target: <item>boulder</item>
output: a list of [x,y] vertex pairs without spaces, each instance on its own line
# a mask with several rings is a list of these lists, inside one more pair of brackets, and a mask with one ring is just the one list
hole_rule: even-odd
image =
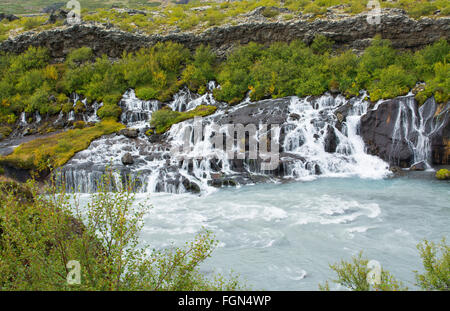
[[47,20],[45,24],[53,24],[60,20],[62,21],[67,19],[67,12],[63,10],[59,10],[51,13],[48,20]]
[[410,170],[415,171],[422,171],[426,170],[427,166],[428,165],[424,162],[426,161],[423,161],[416,163],[411,166],[410,169]]
[[131,154],[130,153],[126,153],[121,159],[122,163],[125,165],[130,165],[134,164],[134,160]]
[[201,190],[197,183],[192,182],[186,178],[183,178],[182,183],[182,184],[186,190],[186,191],[194,193],[199,193]]
[[324,142],[325,146],[325,151],[329,153],[335,153],[337,148],[338,142],[338,138],[333,127],[330,125],[328,125],[327,128],[327,134],[326,134]]
[[[396,123],[396,119],[402,104],[398,98],[394,99],[388,100],[379,105],[376,110],[369,110],[366,114],[361,117],[360,133],[364,141],[369,154],[376,155],[394,166],[400,166],[404,168],[409,166],[413,159],[413,153],[405,139],[393,139],[393,135]],[[411,120],[414,118],[410,114],[407,119]],[[409,135],[413,135],[410,131]],[[411,136],[408,138],[413,139]]]
[[126,128],[128,129],[123,129],[118,133],[126,137],[131,138],[137,138],[138,136],[138,130],[136,129],[130,129]]

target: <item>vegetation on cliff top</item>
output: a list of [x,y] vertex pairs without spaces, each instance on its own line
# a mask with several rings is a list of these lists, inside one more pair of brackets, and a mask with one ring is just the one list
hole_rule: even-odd
[[[307,14],[308,19],[324,17],[331,8],[333,13],[353,15],[369,10],[367,6],[369,0],[287,0],[282,2],[275,0],[248,0],[227,2],[194,0],[184,4],[153,2],[149,2],[137,0],[122,0],[113,2],[96,0],[80,0],[83,20],[89,22],[109,23],[125,31],[140,31],[148,33],[167,33],[177,29],[185,31],[202,31],[209,27],[226,24],[236,24],[245,21],[251,11],[262,6],[267,7],[260,13],[269,20],[289,20],[300,14]],[[380,1],[381,8],[399,8],[405,10],[411,17],[418,18],[424,16],[450,16],[450,4],[445,0],[401,0],[399,1]],[[53,25],[43,25],[48,15],[29,17],[23,17],[18,21],[9,22],[5,20],[0,23],[0,40],[4,40],[10,35],[33,29],[38,31],[62,25],[61,20]],[[50,1],[25,0],[20,2],[10,1],[0,4],[0,12],[21,13],[39,12],[43,5],[49,5]],[[126,11],[133,8],[138,9],[146,14]],[[113,3],[115,8],[111,9]]]

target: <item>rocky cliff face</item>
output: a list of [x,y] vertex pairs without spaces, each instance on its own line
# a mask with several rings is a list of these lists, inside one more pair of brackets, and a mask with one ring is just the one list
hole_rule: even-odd
[[174,33],[166,35],[147,35],[125,32],[104,25],[83,23],[78,25],[61,27],[39,33],[29,32],[7,40],[0,44],[0,50],[15,53],[20,53],[27,49],[30,45],[47,47],[54,58],[63,58],[71,49],[87,46],[92,48],[97,55],[106,54],[112,57],[119,57],[123,51],[135,51],[142,47],[150,46],[161,41],[173,41],[183,44],[189,48],[194,49],[201,44],[208,44],[216,50],[219,55],[223,55],[235,45],[247,43],[253,41],[266,44],[279,41],[290,41],[298,39],[310,43],[317,34],[322,34],[335,41],[336,48],[347,47],[362,51],[376,34],[381,34],[383,38],[391,40],[394,47],[408,49],[420,48],[441,38],[450,38],[450,17],[411,19],[402,10],[390,9],[382,12],[380,25],[372,25],[368,23],[366,13],[348,17],[339,17],[310,20],[300,16],[288,21],[280,22],[256,21],[239,24],[234,26],[228,25],[210,28],[201,33]]
[[380,157],[392,165],[406,168],[417,163],[424,162],[439,165],[450,163],[450,124],[449,120],[450,108],[450,103],[437,105],[433,99],[427,100],[420,108],[412,95],[397,98],[379,103],[374,109],[368,111],[361,119],[361,125],[360,132],[369,153]]

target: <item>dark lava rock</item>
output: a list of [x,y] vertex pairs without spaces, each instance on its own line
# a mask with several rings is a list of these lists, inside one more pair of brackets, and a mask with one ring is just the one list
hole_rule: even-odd
[[423,161],[416,163],[411,166],[410,169],[410,170],[415,171],[424,171],[426,168],[426,163]]
[[299,115],[295,113],[291,113],[289,116],[291,119],[296,121],[300,119],[300,115]]
[[193,182],[192,182],[185,178],[183,178],[182,183],[187,192],[198,193],[201,191],[199,185]]
[[121,159],[122,163],[125,165],[130,165],[134,164],[134,160],[131,154],[130,153],[126,153]]
[[335,49],[345,47],[361,51],[369,45],[373,37],[378,33],[382,33],[386,39],[390,39],[394,48],[411,49],[417,49],[433,43],[443,37],[447,39],[450,35],[449,17],[429,18],[423,18],[416,20],[398,10],[384,9],[381,14],[382,23],[376,27],[367,23],[367,15],[361,14],[337,18],[308,20],[306,15],[298,16],[288,21],[266,21],[258,23],[249,22],[236,25],[223,25],[219,27],[211,27],[203,32],[196,34],[187,32],[173,33],[165,35],[156,34],[150,35],[135,34],[117,29],[108,29],[102,25],[87,23],[76,25],[62,29],[53,29],[37,33],[24,33],[13,38],[8,39],[0,43],[0,50],[7,52],[21,53],[27,49],[30,45],[47,47],[52,57],[65,57],[70,50],[84,46],[91,47],[96,56],[106,54],[110,57],[120,57],[124,51],[133,52],[145,47],[152,46],[158,42],[170,41],[182,44],[192,50],[202,44],[209,44],[213,50],[217,51],[219,57],[224,57],[232,47],[252,41],[264,44],[269,44],[274,42],[300,40],[307,42],[320,34],[324,35],[335,42]]
[[52,12],[49,17],[45,24],[53,24],[57,22],[59,20],[66,20],[67,18],[67,12],[63,10],[57,10],[59,11]]
[[16,16],[11,14],[0,13],[0,21],[4,20],[5,19],[9,20],[7,21],[12,21],[17,20],[20,18]]
[[23,132],[23,136],[28,136],[34,134],[35,131],[34,130],[30,128],[26,128]]
[[130,129],[126,128],[128,129],[123,129],[118,133],[120,134],[126,136],[124,137],[133,138],[137,138],[138,136],[138,130],[134,129]]
[[208,185],[219,188],[224,186],[228,186],[235,187],[238,185],[238,182],[233,179],[234,178],[226,177],[219,177],[221,178],[216,178],[208,181]]
[[[394,132],[395,124],[396,120],[401,104],[398,99],[391,99],[379,105],[378,109],[374,110],[369,110],[361,119],[360,133],[366,145],[367,151],[370,154],[376,155],[388,162],[392,165],[397,166],[402,162],[409,163],[413,160],[413,154],[407,142],[403,139],[399,141],[393,141],[392,136]],[[409,114],[408,119],[412,120],[413,116]]]
[[325,137],[325,151],[329,153],[333,153],[336,152],[337,147],[338,143],[338,138],[333,127],[330,125],[328,125],[327,128],[327,133]]
[[[444,106],[438,106],[432,98],[428,99],[419,109],[415,99],[411,109],[405,109],[402,113],[402,119],[407,119],[408,125],[402,122],[400,131],[401,137],[393,138],[394,131],[401,107],[409,104],[404,101],[412,99],[398,98],[388,100],[379,105],[376,110],[369,110],[361,119],[360,133],[366,145],[368,153],[378,156],[392,165],[407,168],[412,164],[414,154],[408,142],[415,142],[418,138],[417,131],[413,129],[418,127],[418,124],[413,124],[414,120],[422,120],[425,134],[431,139],[431,147],[433,163],[438,165],[450,163],[450,127],[449,123],[450,108],[450,104]],[[407,141],[405,138],[405,125],[407,127]]]

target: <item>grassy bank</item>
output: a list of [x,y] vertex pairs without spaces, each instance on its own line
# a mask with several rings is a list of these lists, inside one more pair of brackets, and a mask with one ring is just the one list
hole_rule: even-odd
[[104,120],[94,126],[80,129],[74,129],[43,138],[39,138],[23,144],[16,148],[12,154],[0,158],[0,162],[24,169],[41,171],[50,167],[59,167],[66,163],[74,154],[87,148],[92,141],[104,135],[115,133],[125,126],[113,120]]
[[167,131],[173,125],[195,117],[202,117],[210,115],[214,113],[218,107],[212,106],[201,105],[190,111],[183,112],[173,111],[167,108],[157,111],[152,114],[152,118],[150,123],[155,129],[155,134],[161,134]]

